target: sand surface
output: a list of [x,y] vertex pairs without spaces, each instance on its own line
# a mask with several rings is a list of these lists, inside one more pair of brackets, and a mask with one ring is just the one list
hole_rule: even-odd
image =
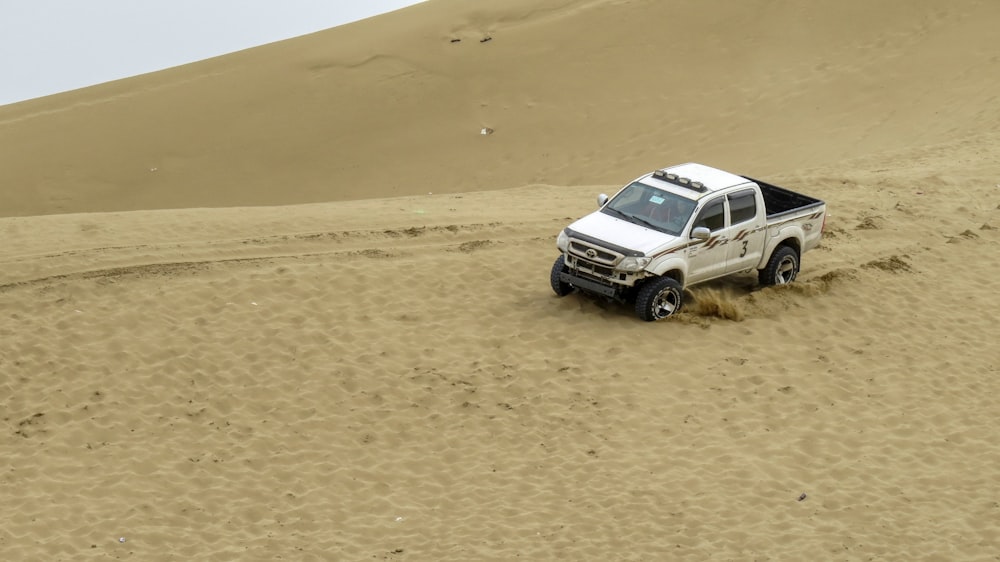
[[[317,34],[136,78],[0,108],[0,559],[29,560],[997,560],[1000,555],[1000,260],[1000,44],[996,40],[1000,3],[976,0],[859,2],[600,0],[429,1],[415,7]],[[558,230],[595,207],[594,197],[654,168],[694,160],[770,181],[827,200],[830,214],[822,247],[805,255],[800,279],[789,287],[762,289],[748,276],[691,288],[687,311],[665,323],[640,323],[627,308],[579,295],[556,298],[547,284]]]

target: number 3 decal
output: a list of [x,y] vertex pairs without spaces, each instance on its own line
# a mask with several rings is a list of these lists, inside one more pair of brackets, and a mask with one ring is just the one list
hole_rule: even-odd
[[744,257],[747,253],[748,240],[743,240],[742,243],[742,249],[741,253],[739,257]]

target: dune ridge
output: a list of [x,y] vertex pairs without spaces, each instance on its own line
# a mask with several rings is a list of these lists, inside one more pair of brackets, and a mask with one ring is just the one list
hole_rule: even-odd
[[[995,92],[998,58],[991,37],[1000,7],[990,2],[962,1],[945,6],[929,1],[852,2],[806,7],[793,2],[692,3],[676,1],[506,1],[490,7],[453,0],[436,0],[366,21],[178,68],[0,108],[0,213],[9,216],[101,211],[287,204],[508,188],[531,184],[578,185],[621,183],[621,176],[682,160],[718,162],[764,175],[834,163],[874,152],[946,142],[998,127]],[[485,126],[497,131],[485,137],[478,133]]]

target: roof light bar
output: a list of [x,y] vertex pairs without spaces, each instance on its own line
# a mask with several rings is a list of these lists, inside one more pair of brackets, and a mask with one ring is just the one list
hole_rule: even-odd
[[693,181],[689,178],[685,177],[681,177],[674,173],[667,172],[664,170],[657,170],[653,172],[653,177],[660,180],[700,192],[705,192],[707,189],[703,182],[697,181]]

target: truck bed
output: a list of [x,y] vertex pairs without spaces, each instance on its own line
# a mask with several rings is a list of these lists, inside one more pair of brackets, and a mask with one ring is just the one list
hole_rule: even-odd
[[782,215],[802,211],[812,207],[816,207],[824,204],[821,200],[811,197],[746,176],[741,176],[758,184],[764,200],[766,213],[768,220],[777,218]]

